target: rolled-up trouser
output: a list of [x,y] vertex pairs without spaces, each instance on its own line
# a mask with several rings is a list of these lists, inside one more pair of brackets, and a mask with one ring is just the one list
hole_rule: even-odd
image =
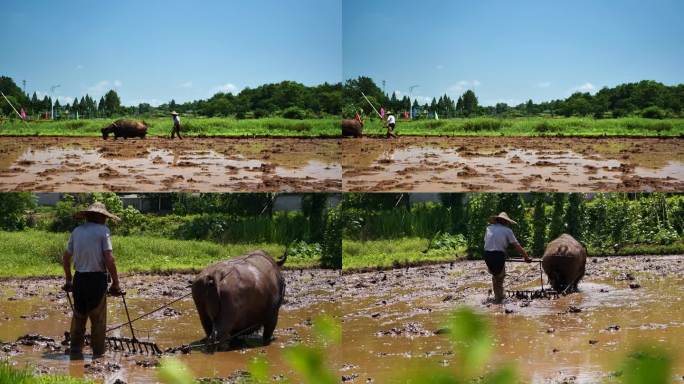
[[485,251],[484,259],[489,271],[492,275],[493,290],[496,302],[501,302],[504,298],[504,289],[503,285],[505,276],[505,253],[500,251]]
[[106,314],[106,299],[107,277],[105,273],[101,272],[76,272],[73,283],[74,301],[75,305],[71,324],[70,335],[70,350],[72,354],[82,352],[86,325],[87,320],[90,319],[91,325],[91,346],[94,356],[104,355],[105,349]]

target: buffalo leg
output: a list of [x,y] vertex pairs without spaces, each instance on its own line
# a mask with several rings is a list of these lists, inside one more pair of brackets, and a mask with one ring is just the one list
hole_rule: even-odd
[[263,337],[263,344],[266,345],[270,344],[271,338],[272,340],[273,333],[276,327],[278,319],[278,309],[265,321],[264,325],[262,337]]

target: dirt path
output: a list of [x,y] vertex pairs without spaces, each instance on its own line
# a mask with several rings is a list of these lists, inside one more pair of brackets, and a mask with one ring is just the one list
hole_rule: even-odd
[[[677,354],[674,373],[680,378],[684,372],[684,351],[680,342],[684,337],[684,308],[681,304],[684,293],[684,255],[661,257],[627,257],[590,259],[586,277],[580,285],[581,292],[554,300],[540,299],[531,301],[511,300],[503,306],[484,304],[492,280],[481,260],[384,271],[343,275],[342,303],[344,343],[342,349],[344,375],[362,383],[370,378],[376,382],[386,382],[412,367],[433,364],[448,366],[454,361],[453,350],[446,336],[434,332],[443,327],[449,311],[465,303],[490,316],[495,338],[494,362],[515,362],[524,382],[539,383],[592,383],[600,381],[615,369],[627,352],[638,343],[654,344]],[[539,289],[539,266],[515,263],[507,265],[507,284],[510,289]]]
[[[62,373],[99,378],[112,382],[119,378],[125,382],[145,383],[157,381],[154,367],[159,359],[108,351],[103,361],[93,364],[88,353],[84,361],[71,361],[65,356],[60,342],[69,325],[70,315],[65,294],[58,289],[63,282],[61,278],[45,279],[0,280],[0,358],[6,357],[19,364],[30,363],[41,373]],[[279,322],[274,335],[276,339],[269,346],[262,346],[257,335],[246,337],[243,348],[210,355],[200,352],[176,355],[200,377],[239,378],[250,360],[257,355],[268,359],[273,375],[290,374],[280,355],[283,347],[299,342],[312,343],[311,319],[324,313],[339,318],[339,295],[336,290],[340,279],[338,271],[322,270],[288,270],[284,272],[286,280],[286,298],[280,311]],[[204,337],[192,299],[188,297],[149,317],[134,324],[139,339],[154,341],[163,349],[193,342]],[[121,281],[127,292],[127,303],[132,317],[142,314],[189,292],[188,283],[195,275],[186,274],[138,275],[122,276]],[[111,297],[108,300],[108,326],[123,323],[126,316],[120,299]],[[27,334],[36,334],[46,338],[42,340],[16,339]],[[331,366],[339,366],[340,355],[334,353],[329,356]],[[115,336],[129,336],[128,329],[113,332]]]
[[533,191],[589,192],[594,191],[678,191],[684,189],[684,139],[668,139],[646,138],[587,138],[459,137],[401,137],[394,140],[364,138],[343,140],[341,146],[344,191],[422,191],[426,192],[459,191],[514,192]]
[[105,141],[100,138],[36,137],[0,137],[0,191],[76,192],[111,191],[163,192],[178,191],[228,192],[233,191],[338,191],[341,187],[340,147],[338,139],[202,138],[189,138],[174,141],[164,138],[155,138]]

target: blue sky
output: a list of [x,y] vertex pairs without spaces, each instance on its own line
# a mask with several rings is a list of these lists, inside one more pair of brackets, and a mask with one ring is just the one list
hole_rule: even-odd
[[0,74],[12,77],[21,87],[21,80],[27,80],[27,92],[47,92],[52,84],[61,84],[54,94],[61,98],[81,96],[87,92],[97,97],[114,88],[126,105],[148,102],[156,105],[170,100],[183,101],[206,98],[219,91],[238,91],[246,86],[253,87],[266,83],[292,79],[308,85],[341,81],[342,68],[341,47],[341,0],[296,0],[168,1],[152,0],[97,1],[3,0],[0,9]]
[[490,105],[500,102],[516,104],[531,98],[536,101],[564,98],[576,90],[594,92],[604,86],[649,79],[671,84],[684,83],[684,0],[584,0],[562,1],[534,0],[517,1],[501,0],[412,0],[343,0],[343,77],[349,78],[361,75],[371,76],[379,85],[385,79],[387,93],[396,90],[406,93],[411,85],[420,85],[413,91],[420,101],[446,93],[456,98],[467,89],[474,89],[481,104]]

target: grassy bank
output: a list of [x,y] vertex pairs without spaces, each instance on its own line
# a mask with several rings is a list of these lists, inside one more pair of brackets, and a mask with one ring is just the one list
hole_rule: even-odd
[[[457,249],[431,249],[426,253],[422,253],[428,247],[429,239],[414,237],[387,240],[363,241],[343,240],[343,270],[349,271],[382,268],[413,266],[441,262],[449,262],[466,258],[466,251],[465,247]],[[684,239],[672,244],[666,245],[643,244],[637,245],[627,245],[617,250],[603,250],[588,248],[589,257],[595,256],[605,257],[613,256],[684,254]]]
[[[285,249],[282,245],[270,243],[240,244],[219,244],[207,241],[172,240],[154,237],[132,236],[113,236],[113,244],[118,270],[122,272],[137,272],[200,269],[213,262],[238,256],[252,250],[261,249],[278,259]],[[0,277],[56,276],[62,274],[61,258],[68,239],[68,233],[55,233],[33,230],[18,232],[0,232]],[[317,267],[320,263],[319,259],[290,255],[285,265],[286,268],[302,268]]]
[[[534,117],[532,118],[465,118],[434,120],[422,120],[406,121],[401,119],[397,121],[396,132],[400,135],[433,136],[568,136],[584,136],[588,137],[609,136],[660,137],[684,137],[684,119],[667,119],[659,120],[639,118],[600,119],[588,118],[548,118]],[[364,129],[364,135],[385,135],[386,130],[378,119],[366,122]]]
[[[296,120],[280,118],[270,118],[237,120],[230,118],[182,118],[182,134],[189,136],[252,136],[301,137],[333,137],[341,135],[339,119],[314,119]],[[17,119],[0,122],[0,135],[25,136],[101,136],[101,129],[116,119],[92,119],[45,121],[35,121],[25,124]],[[172,122],[170,118],[157,118],[143,119],[148,125],[148,136],[169,136],[172,128]]]
[[9,362],[0,360],[0,383],[25,384],[82,384],[95,383],[95,381],[73,377],[66,375],[35,375],[30,367],[19,367],[11,365]]

